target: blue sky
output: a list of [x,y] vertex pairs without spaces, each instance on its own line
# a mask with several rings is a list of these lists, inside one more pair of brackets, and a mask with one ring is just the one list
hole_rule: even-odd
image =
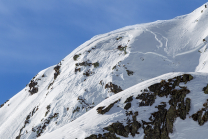
[[0,62],[1,66],[0,71],[0,104],[4,103],[5,101],[13,96],[25,87],[34,76],[40,71],[50,66],[57,64],[66,56],[78,46],[91,38],[95,35],[101,34],[126,26],[142,23],[152,22],[158,20],[168,20],[181,15],[188,14],[208,1],[204,0],[58,0],[20,0],[16,1],[8,0],[0,0]]

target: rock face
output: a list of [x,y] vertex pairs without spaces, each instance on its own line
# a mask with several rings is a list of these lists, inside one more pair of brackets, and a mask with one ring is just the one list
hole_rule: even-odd
[[59,70],[61,66],[57,65],[58,66],[54,67],[55,72],[54,75],[54,80],[57,78],[60,73],[60,70]]
[[115,93],[115,94],[120,92],[123,91],[120,86],[118,86],[114,84],[111,82],[110,82],[105,85],[105,89],[109,88],[111,91],[111,92]]
[[[193,80],[193,76],[189,74],[183,74],[185,75],[178,76],[168,80],[163,80],[159,83],[154,84],[148,87],[148,89],[144,89],[142,94],[140,94],[135,98],[132,96],[128,97],[125,101],[126,105],[123,107],[126,111],[126,124],[118,121],[102,129],[108,131],[107,133],[95,135],[95,134],[91,135],[84,139],[115,139],[119,138],[115,135],[119,135],[125,137],[129,137],[129,135],[134,136],[141,133],[138,132],[139,128],[143,128],[144,134],[145,134],[144,139],[169,139],[169,133],[173,133],[173,125],[177,117],[182,118],[180,119],[185,120],[187,115],[189,113],[191,106],[191,99],[185,96],[191,92],[186,86],[179,86],[180,82],[185,84],[190,81]],[[170,97],[169,102],[170,107],[167,109],[167,103],[162,101],[160,105],[154,106],[159,110],[151,114],[150,118],[149,116],[149,121],[142,120],[137,122],[137,116],[139,115],[138,111],[133,112],[127,110],[131,107],[131,103],[134,99],[139,100],[139,107],[149,106],[153,105],[158,97]],[[201,125],[208,120],[208,113],[205,108],[193,115],[192,114],[193,120],[198,121],[200,125]],[[110,111],[113,106],[120,101],[116,101],[108,106],[98,107],[97,110],[99,114],[104,114],[109,111]],[[208,101],[203,107],[208,107]],[[206,111],[205,112],[202,118],[202,111]]]
[[192,115],[192,117],[194,121],[198,121],[198,123],[200,126],[204,125],[204,123],[208,121],[208,100],[207,98],[207,103],[206,101],[203,105],[204,108],[203,108],[195,113],[195,114]]
[[38,83],[33,80],[31,80],[31,83],[30,81],[29,86],[30,90],[29,91],[31,95],[32,95],[38,92],[38,88],[37,85]]
[[114,105],[116,103],[120,101],[121,100],[118,100],[116,101],[105,108],[105,106],[101,107],[99,107],[97,108],[97,112],[100,114],[104,114],[109,111],[110,111],[110,110]]

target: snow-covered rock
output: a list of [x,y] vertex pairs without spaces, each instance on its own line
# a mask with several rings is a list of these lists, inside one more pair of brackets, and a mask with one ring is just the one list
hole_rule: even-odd
[[[161,97],[157,96],[154,103],[150,106],[138,107],[142,101],[135,98],[142,93],[141,90],[147,89],[148,92],[153,93],[148,87],[163,80],[171,79],[177,76],[183,76],[190,73],[193,79],[187,82],[181,82],[176,88],[176,90],[183,89],[185,85],[190,91],[184,98],[186,103],[186,98],[191,99],[190,112],[185,114],[186,118],[175,117],[173,131],[168,133],[169,138],[193,138],[200,137],[204,138],[207,134],[205,131],[207,122],[201,125],[196,121],[194,121],[192,115],[203,108],[203,104],[206,103],[207,96],[202,90],[207,85],[208,57],[207,45],[208,35],[208,30],[207,26],[208,18],[208,9],[204,7],[206,4],[187,15],[177,17],[171,20],[162,21],[158,21],[151,23],[135,25],[126,27],[104,34],[95,36],[90,40],[81,45],[57,64],[38,73],[24,89],[18,93],[0,108],[0,138],[5,139],[31,139],[39,137],[41,139],[72,139],[76,138],[81,139],[88,137],[93,134],[103,134],[108,132],[102,129],[118,121],[126,126],[125,118],[129,117],[130,121],[134,121],[132,116],[135,116],[141,127],[137,129],[140,134],[135,133],[135,137],[142,138],[147,135],[143,132],[147,125],[143,121],[148,122],[152,113],[157,112],[159,108],[154,107],[162,104],[167,111],[171,108],[169,102],[171,95]],[[133,95],[133,101],[127,107],[131,106],[132,115],[126,116],[125,104],[124,101]],[[96,109],[103,106],[103,109],[118,100],[109,111],[104,114],[99,114]],[[117,137],[124,138],[122,135],[118,135],[115,131]],[[133,138],[132,133],[130,133],[129,138]],[[138,110],[138,115],[134,113]],[[203,111],[202,115],[207,112]]]

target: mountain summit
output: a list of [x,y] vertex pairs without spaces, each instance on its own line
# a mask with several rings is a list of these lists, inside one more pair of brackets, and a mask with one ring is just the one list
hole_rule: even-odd
[[208,12],[207,3],[189,14],[177,17],[171,20],[159,21],[151,23],[135,25],[126,27],[101,35],[97,35],[77,48],[57,64],[41,71],[32,79],[25,88],[9,100],[0,106],[0,139],[33,139],[37,138],[44,139],[120,139],[124,138],[133,139],[133,138],[156,139],[203,138],[207,138],[208,112],[208,52],[207,48],[208,34]]

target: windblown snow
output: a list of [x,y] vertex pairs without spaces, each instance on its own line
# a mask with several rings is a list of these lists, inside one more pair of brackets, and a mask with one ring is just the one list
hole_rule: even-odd
[[[182,82],[174,89],[186,86],[191,92],[184,97],[191,100],[190,110],[187,114],[185,119],[178,117],[175,118],[173,132],[168,134],[169,138],[174,139],[187,138],[191,139],[200,138],[207,138],[208,133],[206,132],[208,123],[201,125],[197,121],[193,120],[193,115],[203,108],[203,105],[208,98],[208,94],[204,93],[203,88],[208,84],[208,42],[208,29],[207,25],[208,21],[208,10],[206,7],[207,3],[189,14],[177,17],[173,19],[144,24],[140,24],[126,27],[104,34],[96,36],[81,45],[57,64],[41,71],[31,80],[25,88],[14,96],[7,102],[0,106],[0,139],[33,139],[37,138],[44,139],[84,139],[94,134],[95,135],[107,133],[106,127],[118,121],[125,125],[126,112],[130,111],[139,113],[136,119],[143,127],[139,128],[136,134],[132,133],[127,137],[121,135],[115,132],[117,138],[143,138],[147,137],[144,120],[150,122],[148,118],[158,109],[154,106],[157,106],[162,102],[166,103],[165,107],[167,110],[171,107],[169,103],[170,95],[162,97],[157,96],[155,102],[150,106],[139,107],[141,102],[136,100],[137,95],[141,95],[143,90],[151,91],[148,87],[156,83],[186,74],[190,75],[194,78],[186,83]],[[118,100],[109,111],[104,114],[99,114],[97,109],[100,107],[106,107]],[[125,100],[133,95],[130,109],[124,109],[125,105]],[[205,110],[202,115],[207,112]]]

